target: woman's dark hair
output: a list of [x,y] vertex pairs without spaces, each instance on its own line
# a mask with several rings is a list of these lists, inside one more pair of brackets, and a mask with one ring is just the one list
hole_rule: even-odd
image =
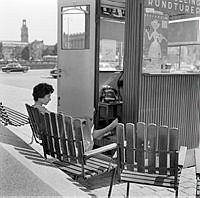
[[43,98],[44,96],[54,92],[54,90],[52,86],[53,85],[50,85],[46,83],[40,83],[33,88],[33,93],[32,93],[34,100],[34,101],[38,101],[38,98]]

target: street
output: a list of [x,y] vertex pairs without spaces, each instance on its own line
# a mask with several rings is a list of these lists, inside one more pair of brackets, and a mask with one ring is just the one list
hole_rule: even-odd
[[57,105],[57,79],[52,78],[50,75],[50,69],[45,69],[43,70],[30,70],[26,73],[21,72],[11,73],[5,73],[1,71],[0,72],[0,100],[3,104],[4,105],[14,109],[23,113],[26,113],[25,104],[25,103],[29,104],[33,104],[32,91],[33,87],[37,84],[43,82],[45,82],[51,84],[54,88],[54,92],[52,95],[52,101],[48,104],[47,108],[53,111],[56,111]]

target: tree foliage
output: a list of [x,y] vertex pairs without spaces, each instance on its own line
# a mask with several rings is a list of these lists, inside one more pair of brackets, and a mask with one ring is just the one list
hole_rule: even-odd
[[1,41],[0,43],[0,59],[4,58],[3,57],[3,45]]
[[30,57],[29,52],[29,47],[27,46],[25,47],[24,48],[22,51],[21,55],[22,59],[27,60],[29,60],[29,55]]

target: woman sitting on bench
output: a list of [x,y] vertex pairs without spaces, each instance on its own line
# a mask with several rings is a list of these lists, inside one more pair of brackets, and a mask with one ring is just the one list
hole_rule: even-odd
[[[94,126],[91,120],[87,118],[83,119],[82,118],[83,123],[83,127],[84,135],[83,140],[84,138],[84,145],[85,151],[92,150],[94,143],[93,139],[100,138],[104,136],[106,134],[111,131],[116,127],[118,123],[118,121],[117,117],[114,121],[104,128],[100,129],[94,129]],[[41,113],[50,112],[47,108],[43,107],[46,105],[51,101],[51,95],[54,91],[53,86],[46,83],[40,83],[33,88],[33,92],[32,94],[35,102],[33,106],[34,107],[38,109]],[[89,131],[89,135],[88,133]]]

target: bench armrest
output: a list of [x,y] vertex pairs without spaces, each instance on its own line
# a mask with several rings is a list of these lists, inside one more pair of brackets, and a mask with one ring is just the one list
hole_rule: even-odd
[[187,151],[187,147],[183,146],[181,146],[179,152],[179,154],[178,165],[181,167],[185,166],[184,165],[186,154]]
[[195,151],[195,155],[196,169],[195,167],[196,171],[196,174],[200,174],[200,149],[196,148]]
[[103,146],[99,148],[88,151],[84,153],[84,157],[88,158],[94,156],[94,155],[102,153],[107,151],[112,150],[117,148],[117,144],[115,143],[110,144],[105,146]]

